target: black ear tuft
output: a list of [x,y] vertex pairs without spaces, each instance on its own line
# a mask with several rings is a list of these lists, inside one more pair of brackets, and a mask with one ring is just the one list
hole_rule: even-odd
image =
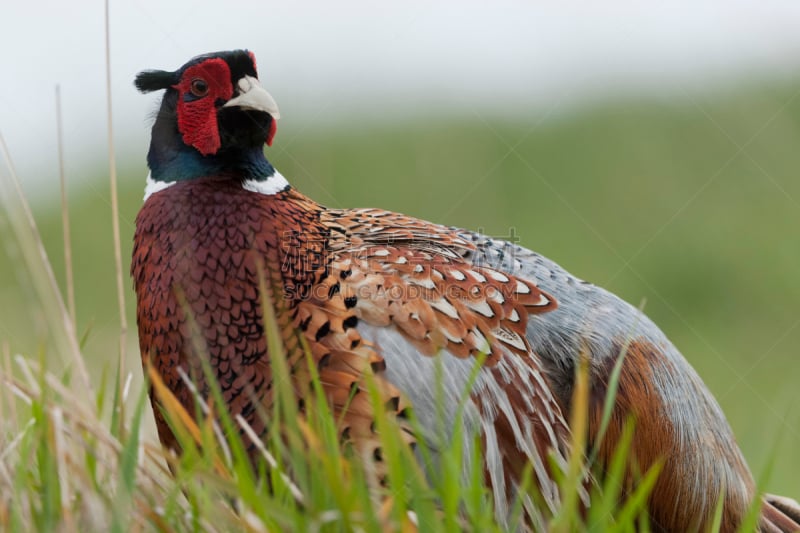
[[178,82],[175,80],[176,74],[172,72],[157,70],[147,70],[139,73],[135,79],[134,84],[139,91],[145,93],[168,88]]

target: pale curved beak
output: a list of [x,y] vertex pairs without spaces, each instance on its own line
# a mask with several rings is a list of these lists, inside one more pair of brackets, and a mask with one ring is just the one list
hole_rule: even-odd
[[245,76],[238,81],[239,95],[226,102],[222,107],[239,107],[261,111],[268,113],[276,120],[280,119],[280,114],[276,103],[272,96],[262,87],[258,79],[251,76]]

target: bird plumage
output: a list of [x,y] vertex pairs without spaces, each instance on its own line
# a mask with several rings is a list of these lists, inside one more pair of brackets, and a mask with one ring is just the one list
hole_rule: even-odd
[[[560,501],[548,455],[563,465],[568,454],[569,430],[565,417],[570,408],[575,369],[582,353],[590,356],[590,437],[597,434],[606,388],[618,356],[625,353],[612,419],[599,453],[600,465],[608,464],[627,415],[633,414],[637,421],[628,476],[661,460],[665,462],[648,505],[654,529],[683,532],[708,526],[724,488],[724,530],[732,530],[740,523],[755,495],[752,478],[722,412],[696,373],[657,327],[640,312],[608,292],[577,279],[548,259],[514,244],[376,209],[327,209],[293,189],[263,156],[263,143],[272,143],[279,115],[273,99],[258,85],[255,58],[247,51],[200,55],[175,72],[147,71],[136,79],[140,91],[166,90],[150,142],[147,196],[136,222],[131,272],[136,290],[140,349],[190,413],[195,399],[180,374],[192,375],[202,396],[209,393],[199,362],[206,353],[230,412],[242,415],[260,436],[269,429],[258,408],[270,405],[273,379],[264,334],[259,282],[262,275],[272,289],[291,380],[300,395],[307,383],[306,352],[315,360],[327,399],[341,421],[340,434],[362,452],[377,457],[373,409],[366,392],[369,379],[374,379],[389,410],[400,422],[409,444],[422,438],[436,445],[438,407],[452,420],[479,353],[486,358],[471,388],[464,413],[465,435],[480,434],[486,482],[492,490],[498,519],[506,519],[525,465],[530,463],[545,506],[556,511]],[[766,503],[762,528],[800,526],[780,504]],[[168,447],[178,446],[152,397],[160,439]],[[402,421],[412,407],[422,428],[420,434]],[[440,358],[444,384],[435,383],[434,360]],[[464,438],[467,452],[475,442]]]

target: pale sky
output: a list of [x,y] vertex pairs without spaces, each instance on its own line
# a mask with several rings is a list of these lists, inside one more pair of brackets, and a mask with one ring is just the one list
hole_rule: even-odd
[[[669,4],[607,0],[600,6],[584,2],[549,3],[539,6],[521,2],[406,2],[390,4],[359,1],[273,3],[268,1],[227,2],[211,1],[111,0],[111,42],[115,135],[121,157],[145,157],[150,119],[159,96],[138,94],[131,85],[136,72],[149,68],[175,69],[194,55],[220,49],[249,48],[257,54],[261,79],[280,105],[283,124],[330,123],[341,120],[387,120],[394,116],[466,115],[476,109],[483,115],[524,116],[532,110],[558,106],[564,110],[582,102],[638,95],[668,96],[678,90],[726,90],[747,84],[748,80],[796,80],[800,65],[800,2],[714,0],[701,3],[675,0]],[[106,149],[103,6],[100,0],[49,1],[4,3],[0,20],[0,49],[4,50],[0,79],[0,126],[28,191],[52,180],[56,170],[54,85],[60,83],[63,96],[67,172],[75,172],[88,162],[103,162]]]

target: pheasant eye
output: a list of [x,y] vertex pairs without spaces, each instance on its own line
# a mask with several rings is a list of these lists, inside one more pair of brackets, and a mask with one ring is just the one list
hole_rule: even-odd
[[194,78],[191,83],[190,89],[193,95],[197,97],[203,97],[207,95],[209,90],[208,84],[205,80],[198,78]]

